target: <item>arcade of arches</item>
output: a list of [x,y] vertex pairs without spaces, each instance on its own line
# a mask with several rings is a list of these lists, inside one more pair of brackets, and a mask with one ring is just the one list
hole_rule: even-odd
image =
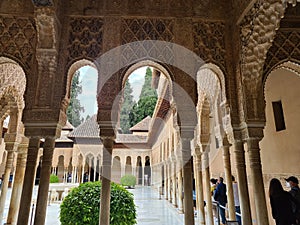
[[[300,5],[298,0],[209,0],[169,0],[142,1],[136,0],[67,1],[49,0],[1,0],[0,5],[0,128],[3,137],[0,158],[3,181],[0,202],[0,223],[24,225],[28,223],[35,173],[38,166],[40,175],[34,225],[45,224],[50,173],[57,169],[62,175],[70,171],[73,175],[72,182],[81,182],[80,176],[89,169],[90,179],[102,178],[102,186],[99,225],[109,225],[110,181],[126,173],[141,173],[135,167],[151,167],[142,171],[152,176],[148,181],[155,188],[163,187],[164,198],[184,213],[185,225],[195,225],[192,192],[194,179],[197,198],[197,207],[200,224],[213,224],[209,181],[211,177],[224,176],[228,189],[228,218],[235,219],[231,174],[235,175],[238,181],[243,225],[266,225],[275,223],[271,217],[268,190],[270,178],[277,177],[284,183],[284,177],[291,175],[300,177],[299,163],[300,151],[298,140],[300,107],[298,99],[300,95]],[[90,152],[79,147],[81,138],[77,137],[71,153],[55,145],[63,135],[66,119],[66,109],[69,103],[71,78],[75,71],[86,65],[96,68],[98,73],[98,88],[97,92],[98,110],[95,120],[100,128],[96,134],[98,145],[94,142]],[[149,124],[147,135],[136,134],[133,141],[117,133],[120,105],[122,101],[122,89],[130,73],[141,66],[150,66],[154,68],[153,83],[159,95],[154,115]],[[11,172],[14,177],[8,217],[6,221],[1,221]],[[203,199],[208,203],[204,208]]]

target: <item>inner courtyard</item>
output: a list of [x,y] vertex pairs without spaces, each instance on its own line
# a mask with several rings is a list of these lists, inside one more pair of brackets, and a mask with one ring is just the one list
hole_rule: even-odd
[[[109,225],[111,182],[119,183],[123,175],[134,175],[137,182],[136,192],[143,189],[152,191],[176,211],[181,219],[179,224],[190,225],[199,224],[214,225],[214,203],[211,196],[211,178],[223,177],[227,188],[227,220],[236,221],[235,203],[232,176],[237,179],[242,225],[276,225],[272,216],[269,194],[269,186],[272,178],[279,179],[284,189],[288,190],[285,179],[291,176],[300,177],[299,158],[300,106],[298,98],[300,94],[300,5],[299,0],[202,0],[154,0],[149,1],[131,0],[69,1],[47,0],[1,0],[0,5],[0,130],[0,174],[2,178],[0,201],[0,224],[23,224],[45,225],[49,198],[54,188],[50,182],[50,174],[57,175],[60,183],[71,188],[86,181],[102,181],[99,224]],[[144,66],[152,68],[152,87],[157,91],[157,100],[152,117],[148,117],[131,127],[130,134],[120,133],[120,113],[126,81],[132,72]],[[72,79],[76,71],[86,66],[92,67],[97,72],[97,113],[75,128],[68,122],[66,112],[70,103]],[[56,186],[57,198],[61,198],[65,189]],[[31,212],[33,196],[36,196],[33,219]],[[8,192],[10,196],[8,210],[4,213]]]

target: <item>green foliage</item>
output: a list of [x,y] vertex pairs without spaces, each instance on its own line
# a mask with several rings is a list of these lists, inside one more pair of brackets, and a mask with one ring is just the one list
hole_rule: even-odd
[[123,92],[124,99],[121,110],[120,117],[120,125],[123,133],[130,133],[129,129],[131,127],[129,119],[129,113],[131,112],[132,108],[135,103],[133,99],[132,93],[132,89],[130,84],[128,80],[127,79],[124,89],[124,94]]
[[121,180],[121,185],[126,186],[129,188],[133,188],[136,184],[136,177],[132,175],[126,175],[122,177]]
[[134,105],[132,110],[129,115],[130,122],[130,126],[133,126],[148,116],[152,117],[156,105],[157,99],[157,95],[156,90],[151,87],[152,73],[151,69],[147,66],[145,78],[145,82],[142,88],[140,96],[138,103]]
[[59,179],[57,175],[51,174],[50,177],[50,183],[59,183]]
[[82,87],[79,81],[80,72],[78,71],[76,71],[73,77],[71,85],[70,96],[70,101],[69,106],[67,110],[67,117],[70,123],[75,127],[76,127],[82,123],[83,119],[79,117],[81,117],[80,113],[83,112],[84,112],[84,108],[81,105],[79,99],[77,99],[78,95],[82,93]]
[[[73,188],[63,201],[60,207],[60,219],[61,225],[98,225],[99,223],[100,196],[101,190],[101,182],[87,182],[80,184],[78,188]],[[136,210],[133,198],[133,194],[129,192],[121,186],[113,183],[111,184],[110,215],[110,225],[132,225],[136,224]]]

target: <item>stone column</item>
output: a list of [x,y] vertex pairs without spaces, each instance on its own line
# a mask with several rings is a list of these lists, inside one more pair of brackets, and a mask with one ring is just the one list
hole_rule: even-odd
[[235,149],[234,152],[236,165],[237,177],[237,181],[239,186],[238,191],[239,189],[239,196],[241,211],[242,224],[245,225],[252,225],[252,221],[251,214],[249,197],[248,186],[246,171],[245,158],[243,142],[238,140],[236,140],[234,144]]
[[29,140],[29,144],[27,157],[26,166],[23,185],[22,190],[21,200],[22,204],[20,204],[20,206],[17,225],[21,225],[28,224],[29,215],[30,213],[32,194],[35,176],[38,152],[40,144],[40,137],[31,137]]
[[36,208],[34,221],[34,225],[44,225],[45,223],[47,204],[50,179],[51,168],[54,149],[55,147],[55,138],[53,137],[46,137],[43,149],[43,155],[40,180],[38,191],[37,203]]
[[168,175],[167,171],[168,173],[167,167],[167,163],[165,160],[164,165],[164,196],[167,201],[168,199],[168,193],[169,195],[168,188]]
[[251,173],[252,182],[254,195],[254,199],[256,211],[257,220],[257,224],[263,225],[267,225],[269,224],[268,220],[268,216],[266,204],[264,185],[263,180],[261,164],[260,153],[259,143],[260,139],[256,138],[248,138],[247,141],[248,150]]
[[178,194],[176,188],[176,163],[175,159],[173,159],[172,162],[173,174],[172,172],[173,186],[173,199],[172,197],[173,201],[172,202],[175,207],[178,207],[177,202],[177,198]]
[[85,168],[85,163],[82,164],[81,177],[81,182],[82,184],[84,180]]
[[177,160],[177,164],[178,178],[178,208],[179,212],[183,213],[184,212],[183,203],[183,187],[182,170],[182,162],[181,160]]
[[202,179],[202,163],[201,154],[199,146],[197,146],[195,150],[196,155],[195,156],[194,160],[195,164],[195,169],[194,174],[195,172],[196,191],[196,207],[198,212],[199,218],[199,223],[202,225],[206,224],[205,223],[205,217],[204,202],[204,198],[203,193],[204,191]]
[[168,160],[166,166],[167,166],[168,178],[167,183],[168,181],[168,194],[169,198],[168,199],[171,204],[172,202],[172,194],[171,187],[172,189],[171,184],[171,178],[172,180],[171,171],[171,165],[170,160]]
[[212,208],[211,188],[210,181],[210,177],[209,158],[209,150],[207,145],[202,145],[202,149],[205,149],[205,151],[203,154],[203,164],[205,171],[205,175],[204,180],[205,185],[206,201],[207,215],[207,219],[208,225],[214,225],[213,215]]
[[232,220],[236,220],[235,209],[234,197],[233,193],[232,178],[231,168],[230,155],[229,149],[230,145],[228,141],[228,139],[226,135],[225,135],[223,139],[223,157],[225,172],[225,177],[227,189],[227,194],[229,213],[229,219]]
[[100,210],[100,214],[99,225],[109,225],[110,223],[110,204],[111,176],[112,157],[112,153],[114,140],[112,137],[104,137],[106,138],[102,138],[103,148],[103,153],[102,182],[101,195]]
[[29,140],[25,137],[22,137],[22,140],[18,147],[18,153],[17,158],[16,169],[14,177],[13,190],[12,189],[11,199],[10,203],[8,216],[6,225],[15,225],[17,221],[19,206],[20,208],[20,202],[23,182],[25,170],[28,145]]
[[193,200],[192,186],[193,187],[192,181],[192,177],[191,150],[190,141],[192,141],[188,138],[182,138],[182,148],[183,168],[183,172],[184,192],[184,211],[185,225],[194,225],[194,219]]
[[142,163],[142,186],[145,186],[145,176],[144,178],[145,172],[144,174],[145,170],[144,172],[145,168],[143,161],[141,161]]
[[7,152],[7,158],[5,167],[3,180],[1,192],[0,203],[0,224],[3,224],[3,216],[5,205],[6,198],[11,171],[13,164],[14,156],[14,152],[16,149],[18,144],[16,141],[17,136],[16,133],[11,134],[7,133],[4,138],[5,144],[5,149]]
[[124,160],[123,161],[121,157],[120,159],[121,171],[121,178],[125,175],[126,171],[125,173],[126,169],[126,159]]

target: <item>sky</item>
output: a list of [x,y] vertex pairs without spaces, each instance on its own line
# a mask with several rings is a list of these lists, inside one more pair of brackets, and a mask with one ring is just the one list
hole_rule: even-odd
[[[83,118],[85,119],[87,115],[91,116],[97,113],[97,103],[96,99],[97,91],[97,72],[95,68],[89,66],[85,66],[80,69],[80,74],[79,81],[81,82],[82,88],[82,93],[77,97],[80,101],[81,106],[83,106],[85,110],[85,112],[81,113]],[[139,97],[144,81],[144,76],[146,72],[146,67],[141,67],[133,72],[128,78],[130,83],[133,90],[133,96],[135,101],[137,101]]]

